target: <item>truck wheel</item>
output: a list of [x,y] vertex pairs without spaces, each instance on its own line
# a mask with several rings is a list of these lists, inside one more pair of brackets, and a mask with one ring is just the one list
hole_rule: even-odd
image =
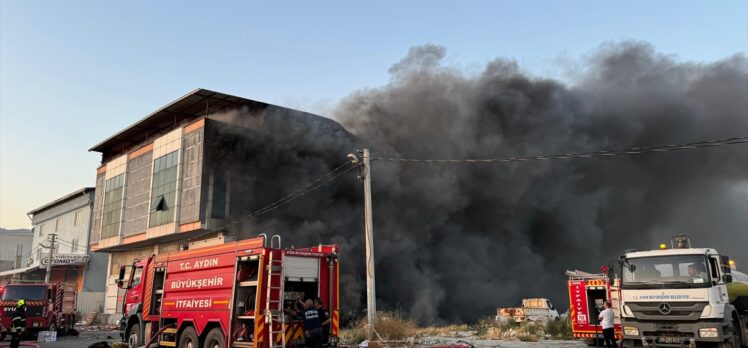
[[137,348],[141,346],[142,345],[141,341],[139,324],[133,324],[130,328],[128,332],[127,341],[128,348]]
[[206,336],[205,341],[204,348],[225,348],[225,336],[220,328],[213,328]]
[[180,335],[178,343],[178,348],[199,348],[199,340],[196,332],[193,327],[186,327]]
[[735,323],[734,319],[730,327],[731,331],[731,334],[727,341],[719,345],[720,347],[729,348],[740,348],[742,343],[741,340],[741,334],[740,329],[736,322]]

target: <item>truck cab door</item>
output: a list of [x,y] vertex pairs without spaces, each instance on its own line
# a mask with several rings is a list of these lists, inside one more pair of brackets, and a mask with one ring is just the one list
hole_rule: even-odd
[[139,304],[141,302],[142,290],[142,281],[144,266],[143,264],[137,264],[132,268],[130,277],[128,281],[127,291],[125,297],[125,301],[124,314],[128,314],[133,305]]

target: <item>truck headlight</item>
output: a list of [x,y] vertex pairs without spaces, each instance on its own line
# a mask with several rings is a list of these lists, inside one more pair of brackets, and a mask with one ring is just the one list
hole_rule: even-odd
[[629,316],[633,316],[633,313],[628,305],[624,305],[623,307],[623,311],[625,315]]
[[703,310],[701,316],[702,318],[707,317],[711,315],[711,307],[710,305],[706,305]]
[[703,338],[715,338],[719,337],[719,332],[717,328],[703,328],[699,329],[699,336]]
[[630,327],[626,326],[625,328],[624,326],[624,334],[627,336],[639,336],[639,332],[638,328],[634,327]]

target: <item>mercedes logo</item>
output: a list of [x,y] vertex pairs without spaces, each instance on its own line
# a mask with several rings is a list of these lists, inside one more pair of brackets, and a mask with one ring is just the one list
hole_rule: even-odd
[[666,315],[670,314],[671,310],[671,308],[670,304],[666,303],[661,303],[660,305],[659,303],[658,309],[661,314]]

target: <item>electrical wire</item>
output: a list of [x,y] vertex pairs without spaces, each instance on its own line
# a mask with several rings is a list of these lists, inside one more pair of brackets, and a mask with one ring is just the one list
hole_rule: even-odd
[[79,244],[75,244],[71,242],[63,240],[58,238],[57,240],[56,238],[56,244],[58,241],[61,245],[66,246],[71,248],[71,250],[78,251],[86,251],[86,247]]
[[421,159],[407,158],[385,157],[372,157],[371,161],[382,161],[420,163],[435,163],[439,164],[452,163],[484,164],[489,163],[500,163],[530,161],[564,159],[583,159],[601,157],[610,157],[645,154],[648,153],[698,149],[748,143],[748,136],[736,137],[678,144],[643,147],[637,147],[625,149],[596,151],[547,155],[523,156],[503,158],[463,159]]
[[200,236],[194,237],[193,240],[205,235],[228,228],[232,226],[258,217],[291,202],[296,199],[325,185],[331,183],[344,174],[359,166],[349,161],[347,161],[328,172],[306,184],[300,187],[296,190],[277,200],[261,208],[254,211],[248,215],[217,228]]

